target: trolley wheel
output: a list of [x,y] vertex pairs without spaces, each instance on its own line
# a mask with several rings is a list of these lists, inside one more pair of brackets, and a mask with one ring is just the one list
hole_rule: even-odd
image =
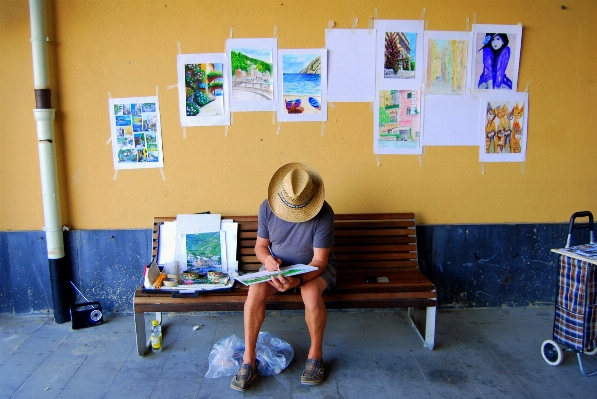
[[541,353],[545,361],[552,366],[556,366],[563,362],[564,354],[560,347],[555,341],[551,340],[545,340],[541,347]]
[[597,347],[592,350],[590,351],[585,351],[584,354],[591,356],[595,356],[593,355],[597,354]]

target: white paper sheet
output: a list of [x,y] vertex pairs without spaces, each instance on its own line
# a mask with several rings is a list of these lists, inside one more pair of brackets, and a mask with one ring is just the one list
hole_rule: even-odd
[[376,33],[375,29],[326,29],[325,33],[326,47],[328,54],[328,74],[327,97],[329,102],[373,102],[375,94],[375,53]]
[[[375,20],[376,36],[376,87],[379,89],[408,89],[417,90],[421,89],[421,85],[425,74],[424,51],[424,21],[414,20]],[[397,38],[396,58],[402,61],[395,63],[397,70],[390,68],[385,68],[386,56],[386,33],[397,34]],[[414,71],[411,69],[414,61]]]
[[148,97],[116,98],[109,98],[109,112],[114,166],[114,170],[125,169],[160,168],[164,166],[162,146],[162,139],[159,103],[157,95]]
[[[277,121],[285,122],[327,121],[327,49],[321,49],[280,49],[278,53],[278,63],[279,69],[277,90],[279,90],[277,105]],[[315,73],[300,73],[306,70]]]
[[169,262],[176,260],[176,221],[169,222],[167,221],[160,225],[159,226],[158,244],[158,248],[157,265],[164,265]]
[[[229,65],[226,60],[226,53],[204,53],[202,54],[178,54],[177,60],[180,123],[182,127],[194,126],[230,125],[228,74]],[[193,66],[202,70],[202,78],[195,74],[189,83],[185,78]],[[220,77],[215,78],[209,74],[220,72]],[[221,88],[217,89],[213,85],[217,82],[221,83]],[[189,100],[191,105],[186,104]]]
[[234,222],[229,219],[223,219],[221,222],[221,228],[225,233],[226,246],[227,256],[227,261],[225,265],[223,263],[223,273],[229,273],[236,272],[238,269],[238,264],[236,260],[238,233],[238,223]]
[[[518,77],[522,38],[522,25],[504,25],[482,24],[472,24],[473,40],[473,66],[471,69],[469,87],[482,92],[499,90],[512,91],[516,92],[518,85]],[[491,38],[496,38],[495,33],[507,35],[508,44],[501,49],[499,42],[505,44],[500,37],[495,43]],[[483,75],[496,77],[485,83],[492,83],[483,89],[481,81],[486,79],[480,77]],[[508,78],[511,82],[511,89],[509,87]],[[501,65],[505,65],[505,70],[501,69]],[[487,39],[488,43],[484,44]]]
[[478,119],[479,100],[469,94],[462,96],[451,96],[429,95],[424,95],[424,106],[425,112],[423,116],[425,129],[424,140],[424,145],[429,146],[478,146],[479,117]]
[[481,124],[478,130],[478,134],[480,153],[479,162],[524,162],[526,158],[526,152],[528,132],[527,125],[529,111],[528,92],[515,92],[491,90],[480,94],[480,102],[479,113]]
[[241,276],[236,276],[234,278],[245,285],[250,285],[264,282],[270,280],[271,276],[276,276],[280,274],[286,277],[309,272],[317,269],[316,267],[308,265],[301,264],[297,264],[292,266],[288,266],[280,268],[280,271],[261,271],[253,273],[246,274]]
[[[227,39],[226,44],[226,51],[227,61],[230,66],[228,80],[230,99],[230,112],[247,111],[272,111],[276,110],[277,91],[274,87],[277,83],[277,38],[257,39],[245,39]],[[249,62],[244,63],[246,71],[235,67],[235,60],[238,55]],[[232,58],[232,52],[235,52],[235,59]]]

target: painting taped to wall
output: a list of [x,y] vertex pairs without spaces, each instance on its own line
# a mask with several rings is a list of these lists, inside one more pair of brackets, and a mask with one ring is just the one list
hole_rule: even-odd
[[468,72],[472,63],[472,57],[470,57],[472,46],[472,34],[468,32],[453,32],[427,31],[425,34],[425,54],[427,55],[426,76],[426,94],[435,95],[464,95],[466,92],[466,84],[468,80]]
[[117,98],[109,98],[109,109],[111,132],[113,155],[114,169],[134,169],[163,167],[163,159],[159,105],[158,96],[149,97]]
[[226,44],[227,59],[230,66],[228,80],[230,87],[230,108],[231,112],[242,111],[272,111],[276,109],[276,97],[277,92],[275,88],[277,72],[277,39],[227,39]]
[[327,121],[327,51],[323,49],[297,49],[295,50],[279,50],[278,55],[278,63],[282,69],[278,79],[278,88],[283,92],[278,97],[277,117],[279,122],[300,121]]
[[528,132],[527,125],[529,109],[527,92],[516,93],[492,91],[480,95],[480,112],[483,122],[480,134],[480,162],[522,162],[526,160],[526,153]]
[[424,51],[423,47],[424,27],[420,21],[396,20],[375,20],[376,34],[376,59],[377,89],[392,89],[398,87],[406,89],[419,89],[424,75]]
[[376,112],[374,118],[375,127],[374,132],[374,154],[422,154],[422,128],[421,91],[417,90],[379,90],[375,103]]
[[476,90],[500,90],[517,91],[522,35],[522,25],[501,25],[473,24],[474,65],[470,75],[470,86]]
[[179,107],[181,126],[203,126],[230,125],[229,100],[227,81],[225,55],[217,53],[213,54],[178,54],[177,61],[179,100]]

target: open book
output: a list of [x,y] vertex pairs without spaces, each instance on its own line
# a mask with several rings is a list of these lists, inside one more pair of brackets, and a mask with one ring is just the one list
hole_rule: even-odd
[[254,273],[250,273],[240,276],[235,276],[235,279],[245,285],[250,285],[267,281],[271,279],[271,276],[276,276],[281,274],[285,277],[306,273],[312,271],[317,270],[317,267],[301,264],[298,264],[290,266],[283,267],[278,271],[259,271]]

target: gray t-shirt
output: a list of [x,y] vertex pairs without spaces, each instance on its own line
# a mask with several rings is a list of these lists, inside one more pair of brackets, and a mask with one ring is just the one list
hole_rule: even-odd
[[282,220],[273,213],[266,198],[259,207],[257,236],[270,240],[272,252],[283,261],[283,266],[298,264],[308,264],[312,261],[314,252],[312,248],[332,248],[328,258],[327,272],[336,275],[336,259],[333,252],[334,240],[334,213],[330,205],[325,201],[319,213],[313,218],[305,222],[295,223]]

